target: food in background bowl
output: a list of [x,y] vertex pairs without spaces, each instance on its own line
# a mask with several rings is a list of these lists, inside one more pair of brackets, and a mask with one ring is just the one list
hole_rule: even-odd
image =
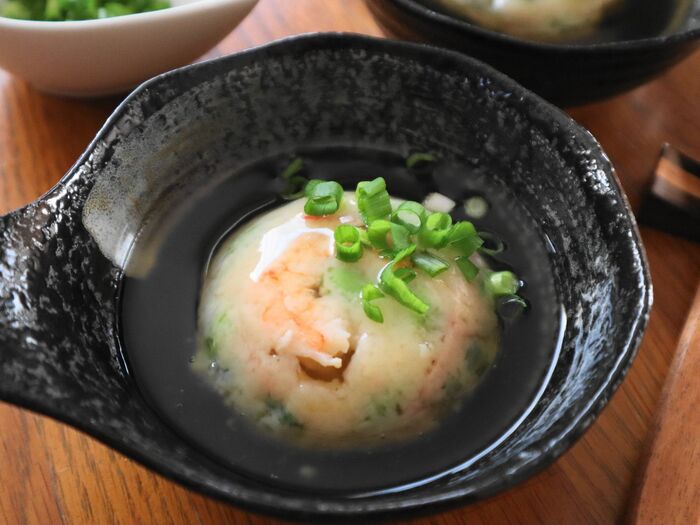
[[569,40],[583,36],[594,28],[603,18],[608,11],[620,3],[619,0],[435,0],[440,4],[452,11],[486,28],[524,38],[547,41]]
[[67,21],[105,18],[140,13],[168,8],[172,5],[169,0],[122,0],[118,1],[110,0],[10,0],[0,6],[0,16],[10,18],[43,21]]
[[[200,303],[200,347],[194,367],[208,375],[230,403],[270,432],[307,443],[337,446],[413,437],[433,427],[448,410],[457,409],[463,393],[473,386],[494,360],[498,347],[498,321],[494,308],[495,296],[517,299],[518,279],[511,271],[491,272],[477,253],[484,241],[470,221],[453,222],[447,212],[431,211],[416,201],[391,201],[383,177],[358,183],[356,195],[345,193],[338,182],[314,179],[306,184],[306,199],[299,199],[256,218],[221,245],[210,266]],[[438,196],[425,204],[441,203]]]

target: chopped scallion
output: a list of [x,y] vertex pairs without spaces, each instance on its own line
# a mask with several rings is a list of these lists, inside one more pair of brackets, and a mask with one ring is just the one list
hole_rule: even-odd
[[380,219],[386,219],[392,213],[390,198],[386,189],[386,185],[385,181],[381,176],[371,181],[363,181],[358,184],[356,189],[357,207],[366,225],[370,224],[374,221]]
[[378,219],[369,224],[367,231],[367,235],[370,243],[377,249],[382,250],[389,249],[389,244],[387,238],[387,236],[391,229],[391,224],[388,220]]
[[282,173],[281,176],[283,179],[290,180],[292,176],[296,175],[300,171],[303,169],[303,161],[300,157],[295,157],[289,164]]
[[499,314],[504,320],[511,321],[518,317],[527,307],[526,301],[516,294],[503,296],[498,298],[496,306]]
[[392,223],[390,227],[391,234],[392,250],[397,251],[405,249],[411,245],[410,233],[407,228],[399,224]]
[[429,310],[429,306],[418,297],[414,293],[408,286],[404,280],[396,276],[392,268],[393,262],[385,267],[380,276],[380,286],[383,292],[392,297],[402,305],[419,314],[424,314]]
[[432,277],[434,277],[445,271],[449,268],[449,264],[447,262],[433,254],[426,252],[417,252],[412,255],[412,260],[416,267],[423,271]]
[[479,232],[479,236],[483,239],[484,243],[479,249],[480,252],[491,256],[496,255],[504,251],[505,245],[503,241],[495,235],[491,233],[487,232]]
[[467,257],[473,254],[483,243],[483,242],[472,223],[467,221],[461,221],[452,226],[447,238],[447,245],[452,248],[456,249],[460,254]]
[[410,155],[406,158],[406,167],[410,169],[421,163],[431,162],[435,162],[436,158],[433,154],[417,152]]
[[424,246],[432,248],[443,248],[447,243],[447,239],[451,229],[452,219],[447,213],[437,212],[428,215],[421,229],[418,233],[418,239]]
[[486,287],[489,292],[496,297],[516,294],[520,286],[519,280],[515,274],[509,271],[502,271],[498,272],[493,272],[487,275],[485,282]]
[[404,249],[403,249],[396,254],[391,264],[394,265],[409,257],[414,253],[416,249],[416,245],[411,245]]
[[334,234],[336,253],[336,257],[340,260],[346,262],[355,262],[361,258],[363,250],[360,236],[360,232],[356,227],[349,225],[340,225],[335,230]]
[[412,234],[418,233],[427,216],[426,210],[420,203],[412,201],[404,201],[392,214],[392,221],[403,226]]
[[373,247],[379,250],[393,252],[391,253],[407,248],[410,244],[410,234],[408,230],[402,226],[383,219],[379,219],[370,223],[367,230],[368,238]]
[[289,163],[280,176],[287,184],[287,189],[281,196],[286,200],[294,200],[305,195],[305,187],[308,181],[305,177],[297,174],[303,169],[303,160],[297,157]]
[[379,323],[383,323],[384,319],[381,309],[377,306],[370,303],[374,300],[384,297],[384,293],[376,286],[372,284],[367,284],[362,288],[361,297],[363,309],[368,318]]
[[410,268],[403,267],[395,270],[394,273],[396,276],[405,282],[408,283],[414,280],[417,276],[416,272]]
[[331,181],[326,181],[314,179],[307,184],[305,190],[305,194],[308,199],[304,207],[304,211],[307,215],[316,216],[328,215],[336,212],[340,205],[343,195],[343,189],[337,182]]
[[466,256],[457,257],[455,261],[458,267],[467,281],[471,282],[475,279],[479,272],[479,268]]

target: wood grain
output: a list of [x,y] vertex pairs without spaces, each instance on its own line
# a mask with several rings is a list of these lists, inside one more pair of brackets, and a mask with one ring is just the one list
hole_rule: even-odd
[[639,483],[632,500],[628,520],[629,525],[642,525],[656,523],[667,525],[679,525],[700,524],[700,438],[700,389],[697,384],[700,373],[700,290],[699,286],[664,388],[659,410],[651,433],[648,457],[641,464]]
[[[635,472],[675,347],[700,277],[700,246],[642,227],[655,287],[655,302],[646,338],[625,382],[595,424],[576,445],[547,470],[518,487],[479,504],[436,516],[411,521],[414,525],[507,524],[526,523],[557,524],[611,524],[622,519]],[[154,474],[81,433],[43,417],[0,403],[0,524],[160,523],[179,524],[274,524],[278,521],[245,513],[227,505],[200,496]],[[0,72],[0,214],[33,200],[55,183],[83,150],[120,99],[116,98],[91,102],[60,99],[39,94],[23,82]],[[595,134],[611,157],[633,205],[638,205],[663,142],[669,142],[700,159],[700,54],[696,54],[663,77],[628,94],[570,111],[572,115]],[[361,0],[262,0],[248,19],[221,43],[218,52],[229,53],[287,35],[311,31],[336,30],[382,35]]]

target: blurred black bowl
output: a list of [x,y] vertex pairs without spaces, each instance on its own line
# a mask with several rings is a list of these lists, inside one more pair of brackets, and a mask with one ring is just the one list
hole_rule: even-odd
[[[525,40],[482,28],[450,13],[427,0],[366,0],[381,25],[394,36],[410,40],[429,42],[452,48],[485,61],[552,102],[561,106],[579,105],[612,96],[635,87],[653,78],[683,59],[698,48],[700,40],[700,0],[689,0],[685,7],[670,8],[667,1],[638,0],[630,9],[629,16],[617,16],[616,27],[606,29],[598,41],[563,43],[544,43]],[[671,24],[671,18],[680,17],[681,21]]]

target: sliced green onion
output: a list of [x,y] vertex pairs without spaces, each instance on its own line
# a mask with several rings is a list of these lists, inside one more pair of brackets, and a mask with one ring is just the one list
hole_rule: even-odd
[[358,183],[356,190],[357,206],[365,224],[370,224],[374,221],[380,219],[386,219],[391,213],[391,204],[389,195],[386,189],[386,185],[385,181],[381,176],[371,181],[365,181]]
[[394,257],[391,264],[394,266],[403,260],[411,256],[415,251],[417,247],[413,244],[404,249],[400,250]]
[[503,241],[495,235],[489,232],[479,232],[479,236],[484,240],[484,243],[479,249],[480,252],[491,256],[499,254],[505,250],[505,245]]
[[402,267],[394,271],[395,276],[402,280],[406,283],[413,281],[417,276],[416,272],[410,268]]
[[304,196],[305,194],[305,187],[308,181],[305,177],[298,175],[292,175],[288,180],[288,190],[281,195],[283,199],[288,200],[295,200]]
[[300,157],[295,157],[289,164],[282,173],[281,177],[286,180],[290,180],[292,176],[296,175],[300,171],[303,169],[303,161]]
[[432,248],[442,248],[447,244],[447,240],[452,224],[452,219],[447,213],[437,212],[428,215],[421,229],[418,233],[418,238],[423,245]]
[[370,243],[377,249],[382,250],[389,249],[389,244],[387,238],[388,233],[390,232],[392,223],[387,220],[379,219],[369,224],[367,231],[367,235]]
[[337,182],[331,181],[325,181],[314,179],[307,184],[305,190],[305,194],[308,198],[307,202],[304,207],[304,212],[308,215],[317,216],[328,215],[336,212],[340,205],[343,195],[343,189]]
[[304,195],[309,198],[313,196],[315,188],[320,184],[327,181],[325,181],[321,179],[310,179],[305,186],[304,191]]
[[392,267],[394,263],[389,263],[380,274],[380,286],[383,292],[392,297],[402,305],[419,314],[424,314],[429,310],[429,306],[418,297],[414,293],[402,279],[395,274]]
[[287,190],[281,196],[286,200],[294,200],[301,197],[305,194],[305,187],[308,182],[306,178],[298,174],[303,168],[303,160],[297,156],[289,163],[280,176],[283,180],[287,181]]
[[447,240],[448,246],[457,250],[464,256],[471,256],[483,243],[483,242],[472,223],[467,221],[461,221],[453,226],[448,235]]
[[407,157],[406,162],[406,167],[410,169],[416,166],[417,164],[427,162],[433,162],[437,159],[433,154],[427,153],[422,153],[418,152],[412,154]]
[[381,310],[378,306],[371,304],[371,301],[384,297],[384,293],[376,286],[372,284],[367,284],[362,288],[361,297],[363,309],[368,318],[379,323],[383,323],[384,319]]
[[372,243],[369,239],[367,230],[363,229],[361,229],[360,231],[359,229],[360,235],[360,240],[364,247],[372,247]]
[[410,234],[409,230],[403,226],[399,224],[392,223],[390,228],[391,234],[392,249],[395,251],[403,250],[407,248],[411,245]]
[[412,258],[411,258],[416,267],[417,267],[432,277],[434,277],[445,271],[449,268],[449,264],[441,258],[427,252],[419,252],[413,254]]
[[410,233],[406,228],[398,224],[392,223],[383,219],[377,219],[368,225],[367,234],[369,241],[376,249],[384,251],[395,252],[407,248],[410,244]]
[[462,273],[466,280],[470,282],[474,280],[479,272],[479,268],[466,256],[461,256],[456,258],[455,262]]
[[497,297],[499,296],[514,295],[518,291],[520,284],[518,277],[513,273],[509,271],[492,272],[486,278],[485,283],[487,290],[493,295]]
[[340,225],[335,230],[334,234],[336,253],[336,257],[340,260],[346,262],[354,262],[360,259],[362,256],[363,249],[360,237],[360,232],[356,227],[349,225]]
[[470,217],[476,219],[482,218],[487,214],[489,206],[487,201],[482,197],[478,196],[474,196],[466,200],[464,204],[464,209],[466,214]]
[[516,294],[504,296],[498,298],[496,306],[499,314],[504,320],[511,321],[518,317],[528,306],[524,299]]
[[407,201],[400,204],[398,208],[393,212],[391,218],[393,222],[401,225],[407,229],[412,234],[417,233],[421,228],[427,216],[427,213],[425,209],[420,203],[413,201]]

